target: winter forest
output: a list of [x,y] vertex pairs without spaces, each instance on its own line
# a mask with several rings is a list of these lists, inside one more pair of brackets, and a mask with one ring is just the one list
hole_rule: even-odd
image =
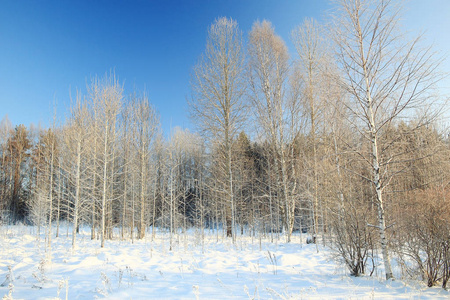
[[[195,130],[176,128],[169,133],[162,131],[157,110],[147,94],[138,90],[130,95],[124,94],[124,84],[113,70],[90,79],[85,93],[79,92],[72,96],[72,105],[64,118],[56,117],[48,128],[28,128],[23,125],[12,125],[6,117],[0,124],[0,258],[0,293],[5,299],[28,298],[37,292],[43,299],[109,297],[113,299],[138,298],[229,298],[229,290],[242,290],[233,297],[254,299],[347,298],[349,290],[333,294],[343,283],[331,283],[333,278],[348,278],[356,298],[396,296],[447,297],[450,275],[450,203],[447,197],[450,178],[450,152],[448,131],[445,127],[445,107],[448,96],[437,88],[444,75],[439,67],[443,59],[420,39],[409,39],[399,26],[402,12],[396,1],[337,0],[326,25],[308,18],[290,33],[294,49],[289,49],[268,20],[255,21],[250,32],[242,32],[234,19],[220,16],[208,29],[205,47],[191,73],[191,93],[187,98],[190,118],[196,126]],[[142,282],[189,280],[187,263],[206,274],[208,269],[195,261],[229,256],[230,261],[242,258],[250,248],[261,255],[262,285],[247,283],[261,271],[235,271],[234,279],[198,277],[200,283],[188,282],[187,292],[179,290],[171,294],[145,294]],[[106,256],[89,294],[77,293],[76,271],[56,274],[58,268],[80,252],[97,257]],[[125,249],[129,254],[139,247],[148,254],[128,257],[128,261],[161,258],[161,265],[171,252],[178,278],[161,269],[157,275],[144,275],[146,270],[134,271],[128,264],[106,271],[115,259],[108,256]],[[331,281],[323,294],[317,284],[296,282],[299,272],[290,271],[301,259],[306,266],[311,256],[330,266],[316,281]],[[19,244],[33,255],[25,272],[14,259]],[[208,294],[201,284],[205,281],[221,291]],[[370,289],[358,291],[359,279],[369,283]],[[225,272],[228,268],[211,263],[210,267]],[[267,287],[277,276],[281,277],[276,287]],[[196,253],[191,260],[186,253]],[[311,265],[316,271],[321,265]]]

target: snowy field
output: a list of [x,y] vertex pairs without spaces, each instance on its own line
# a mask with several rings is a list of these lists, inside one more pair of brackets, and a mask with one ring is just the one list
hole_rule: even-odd
[[133,242],[116,240],[107,241],[104,248],[100,249],[100,241],[90,241],[88,228],[81,230],[77,248],[73,251],[64,229],[62,237],[52,239],[51,251],[45,245],[45,235],[37,241],[34,227],[18,226],[7,227],[3,226],[0,230],[0,294],[3,299],[450,299],[450,293],[438,287],[429,289],[421,282],[400,280],[385,282],[380,269],[371,277],[352,278],[345,267],[334,261],[329,249],[312,245],[300,244],[300,237],[295,235],[293,243],[287,244],[282,242],[274,243],[249,237],[239,237],[235,246],[228,240],[207,231],[203,245],[197,232],[176,236],[173,249],[169,250],[169,237],[167,233],[157,233],[154,242],[149,235],[145,240]]

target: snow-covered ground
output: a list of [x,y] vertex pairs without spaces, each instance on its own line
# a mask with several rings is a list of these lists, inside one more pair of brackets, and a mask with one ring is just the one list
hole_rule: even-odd
[[107,241],[104,248],[100,249],[100,241],[90,241],[88,228],[81,230],[76,250],[72,250],[70,235],[66,238],[64,229],[62,237],[52,239],[51,252],[45,245],[45,236],[41,235],[40,241],[36,239],[35,228],[23,226],[0,227],[0,286],[0,297],[15,299],[137,299],[450,299],[450,293],[440,288],[427,288],[422,282],[397,280],[385,282],[380,269],[373,277],[350,277],[346,268],[333,260],[328,249],[311,245],[301,244],[298,235],[290,245],[282,242],[274,243],[249,237],[239,237],[234,247],[229,239],[218,238],[214,233],[207,233],[203,246],[197,232],[192,231],[186,235],[177,236],[173,249],[169,250],[169,236],[165,233],[157,233],[154,242],[149,236],[144,240],[134,242],[115,240]]

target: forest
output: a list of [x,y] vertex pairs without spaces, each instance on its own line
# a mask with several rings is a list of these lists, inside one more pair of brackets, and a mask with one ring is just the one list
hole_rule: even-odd
[[[445,122],[445,108],[448,95],[441,95],[437,85],[444,76],[438,67],[443,60],[418,37],[411,39],[400,30],[401,8],[393,1],[342,1],[338,2],[326,25],[308,18],[290,34],[295,49],[289,49],[268,20],[256,21],[249,33],[243,33],[234,19],[220,17],[209,27],[205,49],[191,73],[191,93],[187,100],[195,131],[176,127],[169,134],[162,131],[158,113],[147,94],[139,91],[126,96],[123,84],[113,72],[93,77],[87,85],[86,93],[78,92],[73,98],[70,110],[61,122],[56,116],[47,129],[12,125],[6,117],[0,124],[0,225],[19,224],[34,225],[50,246],[52,239],[67,236],[75,250],[80,226],[89,226],[91,239],[103,248],[108,240],[138,241],[146,238],[155,239],[162,230],[168,235],[170,251],[179,236],[195,229],[201,236],[212,231],[235,244],[243,236],[291,242],[295,234],[307,237],[308,243],[329,247],[342,261],[351,275],[372,275],[377,265],[373,263],[379,252],[386,280],[395,278],[390,262],[394,256],[405,277],[420,278],[430,287],[438,285],[447,288],[450,277],[450,203],[448,198],[450,177],[450,141]],[[70,232],[66,233],[61,224],[69,224]]]

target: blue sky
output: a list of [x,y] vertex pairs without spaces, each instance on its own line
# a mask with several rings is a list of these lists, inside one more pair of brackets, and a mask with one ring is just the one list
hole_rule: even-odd
[[[292,51],[289,39],[290,31],[303,22],[304,17],[312,17],[322,21],[331,5],[329,0],[213,0],[191,1],[187,0],[85,1],[30,1],[0,0],[0,120],[7,114],[14,125],[35,123],[51,124],[53,112],[53,103],[57,103],[58,118],[63,119],[70,105],[70,92],[74,97],[77,89],[84,93],[91,77],[114,70],[120,81],[124,83],[126,95],[135,90],[145,91],[160,114],[163,127],[166,133],[175,126],[191,128],[186,109],[186,99],[190,93],[189,83],[191,71],[205,47],[207,28],[217,17],[226,16],[236,19],[246,38],[254,20],[266,19],[272,22],[277,33],[283,37]],[[412,0],[406,3],[406,9],[403,16],[405,28],[415,33],[425,32],[426,42],[432,44],[443,55],[450,55],[450,0]],[[443,72],[450,71],[450,64],[448,60],[442,67]],[[449,89],[448,79],[443,84]]]

